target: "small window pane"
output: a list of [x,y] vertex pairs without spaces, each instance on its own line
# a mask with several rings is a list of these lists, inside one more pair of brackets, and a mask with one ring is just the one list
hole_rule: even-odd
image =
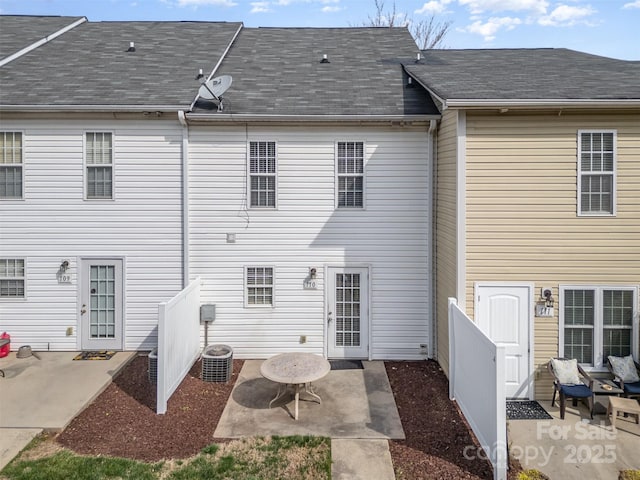
[[101,132],[89,132],[86,134],[87,192],[87,199],[109,199],[113,198],[113,159],[112,134]]
[[276,151],[275,142],[250,142],[250,157],[249,161],[250,177],[250,184],[249,201],[251,207],[265,207],[274,208],[276,204]]
[[565,333],[564,356],[567,358],[574,358],[578,360],[578,363],[593,365],[593,329],[581,328],[565,328]]
[[24,298],[25,294],[24,263],[24,259],[0,259],[0,297],[9,298]]
[[273,305],[273,268],[269,267],[250,267],[246,269],[247,301],[247,305]]
[[605,326],[624,326],[631,327],[633,319],[633,292],[621,290],[605,290],[603,293],[603,322]]

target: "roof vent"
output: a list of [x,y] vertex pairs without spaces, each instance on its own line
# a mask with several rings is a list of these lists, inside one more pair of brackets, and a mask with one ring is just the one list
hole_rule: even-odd
[[200,79],[204,78],[203,70],[201,69],[199,69],[198,73],[195,78],[196,80],[200,80]]
[[416,58],[415,63],[419,63],[421,59],[421,54],[419,51],[416,56]]
[[407,80],[407,88],[413,88],[414,86],[412,77],[409,76]]
[[327,54],[323,54],[323,57],[321,61],[319,62],[322,63],[330,63],[330,60],[329,62]]
[[133,41],[129,43],[129,48],[125,51],[130,52],[134,52],[136,51],[135,44]]

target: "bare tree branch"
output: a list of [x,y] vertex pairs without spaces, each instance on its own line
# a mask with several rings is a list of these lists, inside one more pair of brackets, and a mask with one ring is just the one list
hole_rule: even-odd
[[391,10],[385,11],[385,0],[374,0],[375,12],[373,16],[369,15],[368,20],[362,23],[363,26],[378,27],[393,27],[404,26],[408,27],[420,49],[445,48],[444,40],[450,29],[452,22],[448,21],[441,22],[436,20],[436,16],[432,15],[426,19],[415,22],[409,17],[407,13],[399,13],[394,0]]

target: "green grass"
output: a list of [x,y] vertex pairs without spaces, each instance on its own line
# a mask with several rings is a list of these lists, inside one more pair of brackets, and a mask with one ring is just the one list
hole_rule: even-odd
[[156,480],[162,477],[171,480],[199,480],[204,478],[212,480],[268,480],[284,478],[295,480],[327,480],[331,478],[330,439],[324,437],[294,436],[290,437],[258,437],[239,440],[223,444],[213,444],[205,448],[193,458],[150,464],[122,458],[81,456],[64,449],[48,455],[46,448],[41,456],[34,451],[43,446],[43,442],[35,442],[26,449],[24,454],[13,461],[2,472],[2,477],[11,480],[111,480]]
[[66,480],[70,479],[87,480],[119,479],[126,480],[154,480],[158,478],[160,464],[147,464],[128,459],[101,457],[89,457],[79,456],[67,451],[60,451],[48,457],[32,460],[13,462],[2,471],[3,475],[12,480]]

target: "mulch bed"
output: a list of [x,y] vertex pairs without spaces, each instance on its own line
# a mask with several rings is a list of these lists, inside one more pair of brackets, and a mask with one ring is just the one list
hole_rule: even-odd
[[[57,442],[79,453],[125,457],[149,462],[173,458],[185,458],[196,454],[204,447],[214,442],[213,434],[243,363],[234,359],[232,381],[228,383],[212,383],[200,381],[201,363],[197,362],[169,401],[167,414],[155,415],[155,387],[147,379],[148,357],[141,356],[136,358],[115,378],[113,383],[56,438]],[[390,449],[398,480],[443,479],[492,479],[491,465],[485,460],[464,460],[463,447],[478,444],[457,407],[448,398],[448,381],[437,363],[432,361],[416,362],[385,362],[386,368],[406,436],[405,441],[390,441]]]

